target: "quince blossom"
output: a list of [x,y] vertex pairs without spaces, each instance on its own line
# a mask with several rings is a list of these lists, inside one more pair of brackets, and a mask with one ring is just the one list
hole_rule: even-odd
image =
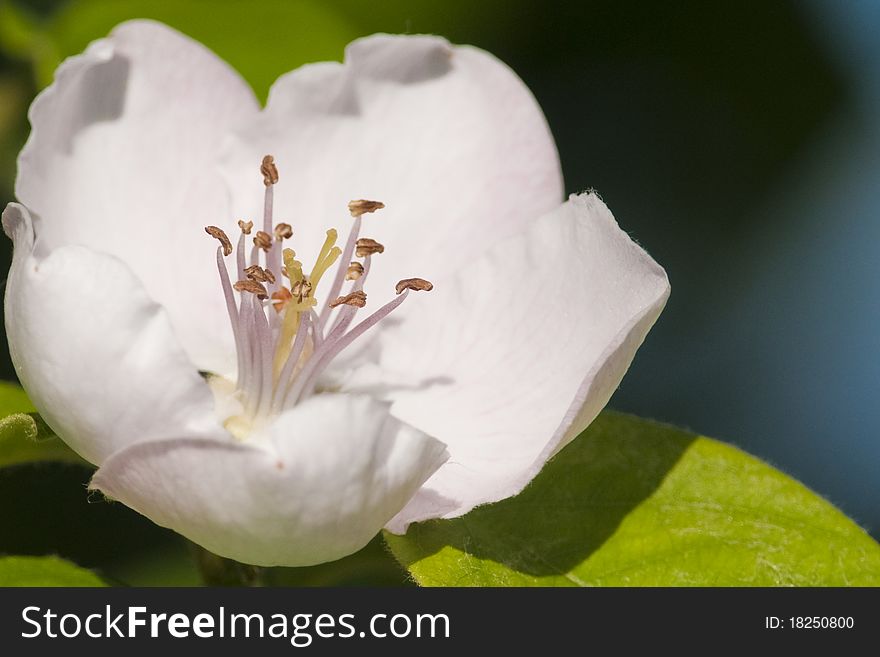
[[49,426],[98,470],[89,485],[222,556],[260,565],[308,565],[342,557],[364,546],[383,526],[400,533],[413,521],[454,517],[519,492],[552,456],[587,426],[607,402],[669,296],[666,272],[621,230],[602,201],[592,192],[564,198],[558,155],[544,118],[532,95],[508,68],[486,52],[428,36],[373,36],[350,43],[343,63],[309,64],[277,80],[263,109],[241,77],[203,46],[158,23],[134,20],[64,63],[29,111],[33,131],[19,158],[16,197],[3,213],[3,227],[15,244],[6,297],[6,327],[16,373]]

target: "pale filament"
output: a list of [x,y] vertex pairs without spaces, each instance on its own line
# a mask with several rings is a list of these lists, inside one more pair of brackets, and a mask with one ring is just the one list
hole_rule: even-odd
[[[225,258],[233,252],[231,241],[219,228],[208,226],[205,231],[221,242],[216,255],[221,285],[232,329],[237,355],[237,377],[234,394],[241,403],[242,413],[226,419],[226,426],[236,437],[244,439],[253,428],[319,391],[321,376],[330,364],[346,347],[402,304],[411,290],[431,290],[431,284],[421,279],[405,279],[398,284],[396,297],[350,328],[367,301],[364,288],[370,269],[372,255],[384,251],[384,247],[374,240],[359,237],[362,224],[362,215],[385,207],[381,202],[362,200],[352,201],[348,207],[354,221],[343,249],[336,246],[337,232],[331,229],[310,272],[306,273],[293,250],[282,244],[294,234],[291,227],[283,222],[274,226],[274,186],[280,178],[272,156],[266,156],[261,163],[265,192],[262,228],[254,232],[252,222],[238,221],[241,232],[235,248],[234,267],[236,282],[231,281]],[[333,275],[329,292],[318,313],[315,295],[320,281],[327,274]],[[340,296],[346,278],[353,271],[354,275],[348,294]],[[248,248],[247,239],[253,232],[253,246]],[[335,312],[336,316],[329,329],[330,319]]]

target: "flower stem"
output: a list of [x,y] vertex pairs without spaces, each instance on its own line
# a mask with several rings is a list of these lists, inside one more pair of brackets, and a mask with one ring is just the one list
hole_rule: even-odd
[[206,586],[232,587],[259,587],[264,586],[265,569],[260,567],[241,563],[214,554],[194,543],[190,543],[190,548],[203,581]]

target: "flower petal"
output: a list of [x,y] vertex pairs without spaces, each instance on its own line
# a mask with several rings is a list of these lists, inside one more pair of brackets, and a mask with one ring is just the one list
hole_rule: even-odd
[[268,443],[263,447],[250,444],[176,440],[138,444],[108,459],[89,485],[128,505],[163,526],[169,527],[217,554],[250,564],[295,566],[315,564],[340,558],[363,547],[404,504],[447,457],[442,444],[389,416],[387,406],[364,396],[318,395],[280,416],[268,430]]
[[606,404],[668,298],[669,286],[664,270],[620,229],[606,206],[593,193],[575,197],[531,226],[526,233],[501,244],[423,300],[405,322],[382,335],[381,366],[385,374],[393,415],[447,443],[451,458],[389,526],[395,532],[404,532],[408,523],[432,517],[456,517],[481,504],[499,500],[518,493],[553,455],[586,427]]
[[235,212],[247,217],[258,214],[262,197],[260,186],[241,187],[241,180],[255,180],[261,155],[273,153],[281,176],[274,193],[276,215],[294,226],[293,247],[308,259],[317,253],[327,227],[337,226],[344,237],[351,219],[346,210],[349,200],[362,198],[383,201],[386,209],[365,217],[362,233],[385,244],[385,254],[374,259],[368,288],[388,294],[398,279],[416,275],[433,280],[441,279],[488,248],[497,239],[519,232],[528,222],[557,206],[564,197],[558,155],[546,121],[532,94],[508,67],[484,51],[468,46],[453,46],[439,37],[378,35],[354,41],[346,50],[345,64],[327,63],[305,66],[280,78],[272,88],[267,106],[257,123],[239,135],[226,159],[226,174],[232,187],[243,192],[234,196]]
[[33,253],[33,230],[27,209],[16,203],[8,205],[2,216],[4,230],[14,241],[13,261],[6,288],[5,320],[11,355],[18,375],[37,409],[54,431],[85,459],[99,465],[109,454],[139,440],[180,436],[225,435],[215,418],[212,393],[179,345],[164,310],[150,299],[127,266],[116,258],[79,246],[64,246],[42,259]]
[[[55,82],[37,97],[30,110],[32,133],[20,156],[15,196],[34,213],[35,230],[42,253],[67,244],[78,244],[117,256],[129,264],[152,297],[165,306],[187,352],[202,370],[228,371],[232,340],[213,262],[214,243],[201,230],[206,224],[235,225],[228,209],[228,191],[215,169],[221,139],[233,125],[257,114],[260,108],[250,88],[231,68],[198,43],[156,22],[134,21],[118,26],[108,38],[93,42],[83,54],[66,60],[57,71]],[[159,257],[174,266],[156,264]]]

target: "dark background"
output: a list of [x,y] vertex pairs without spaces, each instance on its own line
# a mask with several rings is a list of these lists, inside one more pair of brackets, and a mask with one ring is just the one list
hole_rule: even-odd
[[[16,155],[27,135],[26,108],[62,57],[77,53],[124,18],[157,17],[206,43],[246,75],[262,98],[276,75],[308,60],[339,59],[346,41],[375,31],[432,33],[485,48],[509,64],[535,93],[557,140],[569,193],[596,187],[623,227],[666,268],[674,289],[669,303],[610,406],[677,424],[735,444],[783,469],[831,500],[876,536],[880,533],[880,398],[880,220],[880,16],[880,3],[849,1],[628,2],[601,0],[566,4],[534,0],[363,3],[351,0],[325,2],[201,0],[121,0],[4,2],[0,7],[0,195],[11,201]],[[89,473],[76,467],[38,466],[0,473],[1,526],[29,528],[0,535],[0,553],[59,553],[128,583],[185,583],[196,580],[183,543],[120,505],[88,504],[83,489]],[[303,583],[393,583],[404,578],[376,545],[342,564],[291,572],[292,581]],[[0,238],[0,271],[8,268],[11,244]],[[5,350],[0,353],[0,378],[15,378]],[[159,561],[162,575],[147,575]]]

